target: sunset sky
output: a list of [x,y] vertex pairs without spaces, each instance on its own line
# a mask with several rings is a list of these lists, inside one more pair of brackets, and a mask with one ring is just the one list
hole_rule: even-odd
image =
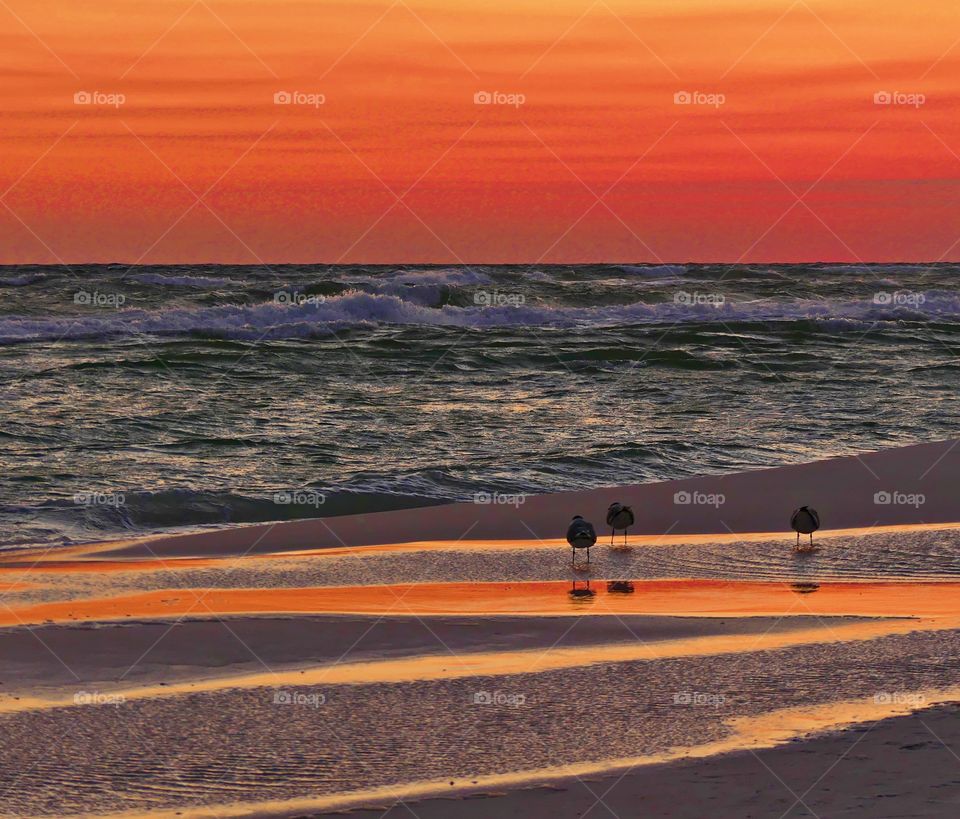
[[[300,0],[0,0],[0,152],[0,263],[353,262],[815,261],[960,260],[960,5],[946,0],[913,2],[616,0],[387,0],[323,3]],[[276,93],[299,94],[292,104],[275,104]],[[481,92],[501,94],[487,105],[474,102]],[[674,101],[681,92],[698,95],[687,105]],[[82,91],[97,97],[89,104],[74,102]]]

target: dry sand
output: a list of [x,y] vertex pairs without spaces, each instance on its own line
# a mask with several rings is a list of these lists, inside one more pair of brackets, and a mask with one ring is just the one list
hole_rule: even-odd
[[[407,510],[238,527],[230,529],[161,537],[104,550],[113,557],[194,557],[268,553],[287,550],[435,541],[562,540],[571,515],[579,513],[595,521],[602,532],[606,508],[614,500],[632,505],[639,521],[635,533],[657,536],[668,534],[784,532],[792,509],[804,504],[818,508],[825,530],[883,525],[954,522],[960,518],[955,488],[960,482],[960,441],[953,440],[786,467],[676,481],[528,497],[521,505],[464,503]],[[903,503],[878,504],[873,501],[877,492],[923,495],[924,503],[919,507]],[[677,492],[692,500],[703,499],[702,503],[674,503]],[[706,501],[723,496],[721,505]]]

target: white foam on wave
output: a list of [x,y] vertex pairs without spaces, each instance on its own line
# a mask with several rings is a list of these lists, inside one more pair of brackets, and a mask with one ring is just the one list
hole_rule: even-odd
[[394,282],[408,284],[445,284],[449,286],[463,286],[489,283],[491,279],[488,274],[472,267],[415,271],[407,270],[399,270],[395,271],[387,277]]
[[184,275],[178,276],[171,276],[153,273],[144,273],[130,277],[130,280],[143,284],[152,285],[176,287],[211,288],[221,287],[236,284],[232,280],[223,278]]
[[444,293],[451,288],[490,285],[493,281],[487,274],[471,269],[448,269],[450,270],[399,271],[387,277],[365,279],[360,281],[368,290],[378,294],[396,296],[406,301],[428,307],[438,305],[441,301]]
[[0,319],[0,343],[6,344],[57,339],[73,339],[136,335],[177,336],[196,334],[243,340],[266,338],[307,338],[343,328],[378,324],[460,327],[464,328],[589,327],[634,325],[796,321],[807,320],[855,328],[882,321],[960,319],[960,294],[946,291],[926,291],[922,303],[914,305],[876,304],[870,299],[830,302],[822,300],[756,300],[741,303],[728,301],[719,306],[707,303],[675,301],[592,307],[566,307],[543,305],[528,301],[519,305],[464,307],[449,305],[430,307],[391,294],[351,292],[316,303],[239,305],[150,311],[131,309],[52,318],[12,317]]
[[18,276],[6,277],[0,277],[0,287],[22,287],[27,286],[43,279],[43,275],[39,273],[27,273]]
[[823,272],[840,273],[867,273],[875,275],[880,275],[884,273],[917,273],[936,270],[943,263],[877,263],[873,264],[827,264],[815,266]]

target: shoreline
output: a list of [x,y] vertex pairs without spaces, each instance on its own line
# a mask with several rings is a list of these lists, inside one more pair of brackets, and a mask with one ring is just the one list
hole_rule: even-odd
[[[101,544],[97,552],[105,557],[223,557],[320,549],[444,541],[460,542],[525,540],[562,541],[571,515],[578,512],[595,522],[602,541],[604,512],[613,499],[633,506],[638,518],[633,534],[654,536],[789,532],[790,511],[806,503],[819,509],[825,530],[872,528],[880,526],[956,523],[960,515],[952,488],[960,482],[960,438],[787,466],[767,468],[717,476],[528,496],[518,504],[458,503],[391,511],[256,524],[182,534],[162,534]],[[922,504],[876,502],[878,493],[923,498]]]

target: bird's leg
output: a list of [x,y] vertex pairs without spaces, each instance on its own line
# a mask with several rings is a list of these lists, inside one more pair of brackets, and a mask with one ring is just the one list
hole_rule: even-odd
[[810,545],[811,547],[813,546],[812,531],[810,534]]
[[615,530],[612,526],[611,533],[611,546],[615,545],[614,544],[614,540]]
[[624,533],[624,544],[622,545],[626,546],[627,544],[627,534],[628,530],[629,529],[625,528]]
[[800,542],[800,534],[798,530],[797,535],[797,540],[796,547],[799,548]]

